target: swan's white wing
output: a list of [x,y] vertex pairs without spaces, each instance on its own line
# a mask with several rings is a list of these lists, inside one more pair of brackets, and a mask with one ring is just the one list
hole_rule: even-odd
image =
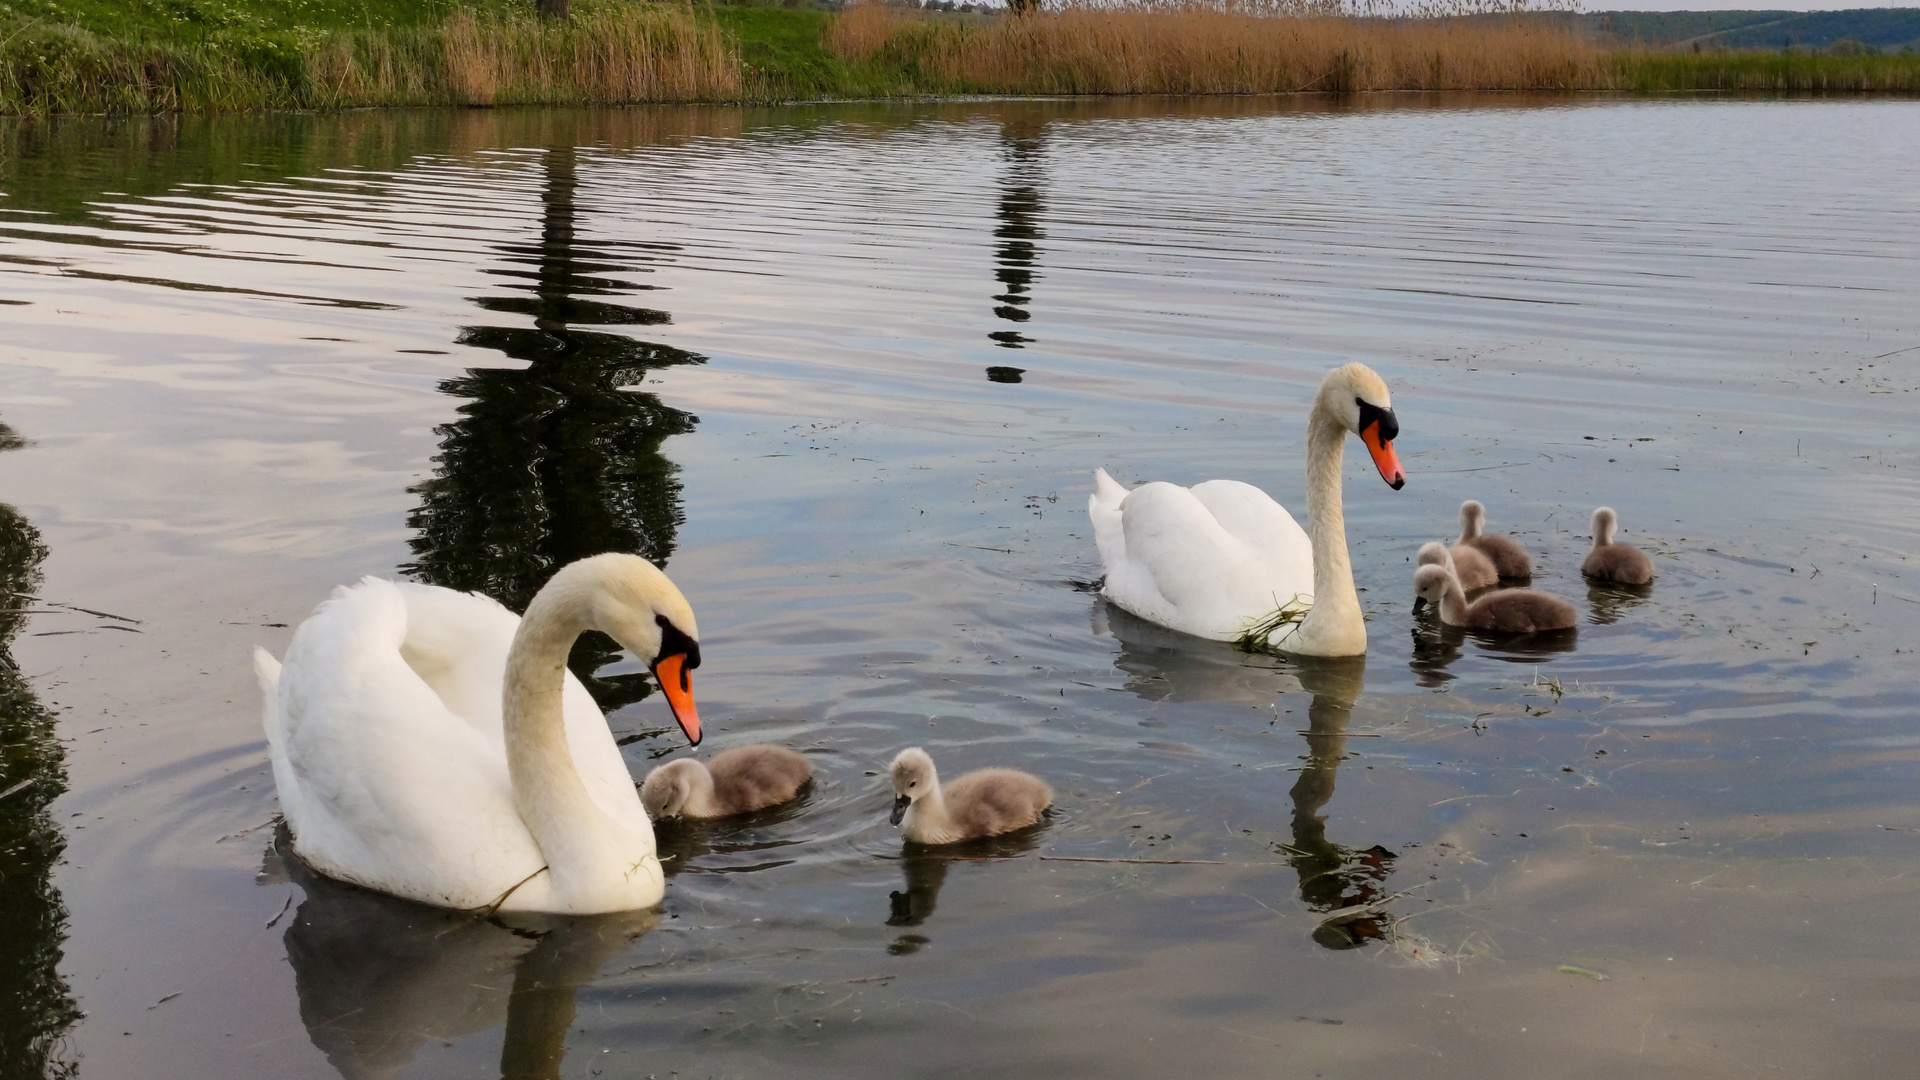
[[1127,494],[1119,506],[1124,558],[1108,565],[1106,595],[1134,614],[1184,632],[1220,640],[1233,640],[1245,627],[1295,597],[1312,595],[1311,544],[1287,512],[1257,488],[1235,481],[1211,481],[1191,489],[1164,483],[1147,483]]
[[290,777],[292,798],[283,787],[282,804],[302,855],[326,874],[422,902],[461,908],[485,906],[545,864],[514,804],[502,742],[454,713],[400,655],[408,621],[400,590],[391,583],[370,579],[338,591],[295,634],[277,683],[282,748],[275,761],[276,778]]
[[[407,626],[402,650],[406,659],[450,709],[494,742],[503,746],[503,684],[507,658],[520,618],[488,597],[431,586],[404,583],[396,585],[406,604]],[[562,706],[569,747],[576,767],[597,807],[618,823],[645,836],[651,833],[635,785],[603,714],[582,682],[570,672],[565,675]]]

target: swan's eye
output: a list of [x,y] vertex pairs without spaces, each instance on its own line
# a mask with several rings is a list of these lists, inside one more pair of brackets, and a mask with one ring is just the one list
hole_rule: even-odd
[[911,789],[917,786],[917,781],[910,781],[909,786],[910,790]]

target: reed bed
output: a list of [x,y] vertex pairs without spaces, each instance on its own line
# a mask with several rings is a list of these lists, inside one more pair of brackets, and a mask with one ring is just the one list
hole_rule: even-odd
[[197,112],[383,106],[544,104],[583,105],[740,100],[744,95],[743,69],[736,48],[708,13],[685,5],[617,4],[586,11],[565,22],[508,16],[481,18],[462,10],[435,26],[397,27],[274,37],[163,42],[111,40],[72,26],[0,26],[0,114]]
[[878,62],[909,69],[921,87],[939,92],[1069,94],[1243,94],[1312,91],[1428,90],[1572,90],[1602,87],[1602,54],[1567,21],[1547,14],[1512,10],[1406,18],[1355,12],[1327,2],[1265,5],[1149,2],[1124,5],[1073,4],[1020,17],[976,23],[928,20],[896,7],[869,2],[848,7],[829,29],[828,48],[849,61]]

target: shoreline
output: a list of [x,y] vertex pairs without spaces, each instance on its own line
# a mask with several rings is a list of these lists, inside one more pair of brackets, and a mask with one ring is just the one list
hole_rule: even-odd
[[835,13],[802,9],[646,4],[599,0],[564,22],[543,20],[507,5],[420,13],[415,21],[328,29],[264,24],[170,31],[126,23],[115,37],[76,24],[0,16],[0,116],[214,114],[396,107],[607,106],[701,103],[751,105],[1004,98],[1330,94],[1438,92],[1664,95],[1701,94],[1920,96],[1920,55],[1837,56],[1782,53],[1606,51],[1560,21],[1528,15],[1392,21],[1320,16],[1254,17],[1222,11],[1062,9],[1032,16],[947,19],[870,3]]

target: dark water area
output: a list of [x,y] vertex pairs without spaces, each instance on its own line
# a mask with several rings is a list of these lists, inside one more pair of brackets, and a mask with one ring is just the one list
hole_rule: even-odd
[[[1920,767],[1920,571],[1911,563],[1920,499],[1920,104],[1895,101],[1618,101],[1387,97],[1362,102],[1126,100],[591,112],[494,110],[202,119],[0,121],[0,882],[0,1074],[118,1077],[759,1076],[1848,1076],[1903,1073],[1920,1047]],[[315,877],[285,851],[247,650],[274,650],[332,586],[377,573],[480,591],[518,608],[559,564],[609,548],[661,562],[698,611],[705,662],[694,678],[712,749],[770,741],[808,753],[818,778],[800,802],[737,821],[660,828],[668,892],[659,910],[597,919],[487,919],[423,908]],[[1370,363],[1392,386],[1409,484],[1395,493],[1349,453],[1346,521],[1371,640],[1364,660],[1283,661],[1169,633],[1103,604],[1085,504],[1096,466],[1126,481],[1244,478],[1301,512],[1306,411],[1321,374],[1348,359]],[[1581,609],[1573,634],[1521,643],[1451,630],[1411,611],[1414,550],[1451,534],[1463,498],[1534,550],[1540,586]],[[924,745],[947,773],[1011,764],[1052,782],[1058,808],[1039,828],[959,850],[908,849],[888,822],[887,760]],[[640,664],[591,638],[574,653],[637,775],[687,748]],[[1648,589],[1590,586],[1578,574],[1592,508],[1605,503],[1658,566]]]

